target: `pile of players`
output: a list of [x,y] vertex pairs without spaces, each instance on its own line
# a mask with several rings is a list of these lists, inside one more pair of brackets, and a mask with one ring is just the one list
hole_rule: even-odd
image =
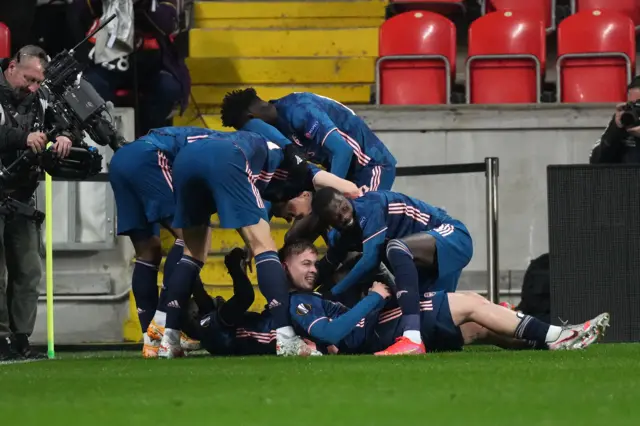
[[[282,356],[342,354],[410,355],[442,350],[459,350],[463,345],[480,340],[506,348],[583,349],[598,340],[610,322],[606,312],[580,325],[557,327],[490,302],[475,293],[455,292],[462,269],[469,263],[473,252],[472,238],[466,226],[441,209],[404,194],[390,191],[395,178],[396,159],[355,112],[334,100],[309,93],[294,93],[274,101],[262,101],[253,89],[230,92],[223,101],[222,124],[237,131],[221,132],[192,127],[159,128],[118,150],[111,161],[109,174],[117,205],[119,235],[129,235],[136,252],[132,286],[144,338],[143,357],[175,358],[201,346],[216,355],[276,354]],[[236,249],[227,255],[224,262],[233,280],[234,296],[227,301],[207,295],[199,276],[208,254],[211,235],[210,217],[217,212],[220,228],[237,229],[248,250]],[[254,300],[253,287],[246,273],[247,252],[255,259],[258,285],[268,304],[261,314],[247,312]],[[164,263],[164,282],[159,296],[156,286],[162,257],[159,235],[160,225],[177,237]],[[293,222],[284,247],[278,251],[268,224],[273,215]],[[312,242],[322,235],[329,249],[321,260]]]

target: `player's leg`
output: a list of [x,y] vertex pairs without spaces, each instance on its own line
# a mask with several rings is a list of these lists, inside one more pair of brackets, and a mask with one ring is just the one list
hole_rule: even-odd
[[451,221],[427,232],[412,235],[401,239],[413,255],[416,266],[427,275],[437,279],[428,281],[429,288],[420,288],[420,291],[441,291],[454,292],[457,288],[458,280],[463,268],[467,266],[473,256],[473,246],[471,237],[465,226],[460,221]]
[[[165,259],[163,270],[163,280],[158,303],[155,314],[147,330],[148,336],[159,343],[161,341],[166,325],[167,286],[169,278],[172,274],[183,255],[184,249],[184,244],[182,230],[173,228],[164,222],[162,226],[174,236],[174,242]],[[200,349],[200,343],[183,332],[180,339],[181,347],[187,351],[192,351]],[[199,276],[194,284],[193,291],[194,294],[206,294]]]
[[210,229],[209,222],[211,214],[216,211],[207,177],[211,169],[210,155],[204,144],[194,142],[183,149],[174,162],[173,175],[176,210],[172,228],[182,230],[184,245],[183,254],[166,281],[166,326],[160,347],[159,357],[170,358],[182,356],[184,353],[180,345],[182,309],[186,306],[207,256]]
[[504,337],[527,341],[531,347],[547,347],[552,350],[565,349],[582,349],[597,340],[609,324],[609,315],[604,313],[591,320],[579,325],[562,327],[549,325],[535,318],[492,303],[478,294],[467,292],[460,293],[448,293],[448,302],[452,319],[455,325],[461,325],[468,322],[476,323],[496,334]]
[[394,239],[388,242],[386,253],[391,268],[396,278],[397,299],[403,313],[402,324],[404,332],[402,338],[386,350],[384,354],[424,353],[424,347],[421,337],[419,296],[420,292],[426,290],[420,288],[418,268],[428,271],[429,275],[443,278],[436,284],[448,283],[444,288],[438,288],[434,290],[455,291],[460,271],[469,263],[473,251],[471,238],[465,227],[459,221],[449,224],[445,224],[431,231],[411,235],[401,239]]
[[229,144],[229,148],[223,150],[221,145],[217,145],[219,150],[216,157],[223,166],[216,169],[216,173],[211,175],[211,183],[214,187],[213,193],[220,221],[221,228],[237,229],[246,244],[250,249],[255,260],[259,288],[267,300],[269,309],[273,319],[273,325],[276,330],[278,355],[299,355],[320,354],[316,351],[313,351],[296,335],[290,323],[288,285],[286,275],[278,257],[276,244],[271,236],[267,213],[258,190],[253,183],[249,166],[241,151],[234,145]]
[[154,315],[158,300],[157,276],[161,258],[161,248],[158,234],[159,228],[155,225],[158,221],[172,216],[174,207],[168,163],[154,147],[141,142],[134,142],[123,147],[115,153],[110,164],[109,177],[116,203],[118,235],[128,235],[132,241],[136,252],[136,259],[132,279],[132,288],[138,311],[139,318],[145,342],[144,356],[154,356],[157,351],[157,345],[149,341],[146,331],[149,324]]
[[[402,319],[401,326],[403,330],[403,336],[383,352],[388,355],[416,353],[415,354],[425,353],[425,348],[421,337],[420,304],[418,271],[414,259],[414,255],[410,247],[404,239],[391,239],[386,246],[386,255],[392,271],[395,277],[396,289],[396,297],[402,312]],[[421,234],[417,242],[426,239]],[[413,246],[416,246],[415,239],[409,239],[410,244],[414,240]]]

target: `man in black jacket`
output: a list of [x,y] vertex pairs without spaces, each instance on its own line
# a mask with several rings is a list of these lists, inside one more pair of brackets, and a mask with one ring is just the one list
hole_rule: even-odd
[[[39,248],[40,244],[39,230],[33,221],[17,215],[13,217],[0,216],[0,360],[21,357],[29,358],[37,355],[30,350],[29,339],[34,327],[37,309],[38,287],[42,273],[42,266]],[[37,153],[45,149],[47,138],[43,130],[47,120],[47,94],[39,87],[44,79],[44,70],[48,62],[48,55],[38,46],[25,46],[19,50],[13,58],[0,60],[0,159],[5,168],[25,150],[29,149]],[[0,186],[0,198],[8,196],[25,203],[35,203],[34,196],[38,183],[38,170],[33,169]],[[63,158],[69,154],[72,142],[67,136],[57,136],[53,150]]]
[[[626,104],[623,103],[616,106],[616,111],[605,131],[592,150],[590,157],[590,164],[632,163],[640,163],[640,126],[629,128],[625,128],[621,123],[620,119],[623,108]],[[628,87],[627,98],[628,102],[635,102],[640,100],[640,76],[636,76],[631,82]]]

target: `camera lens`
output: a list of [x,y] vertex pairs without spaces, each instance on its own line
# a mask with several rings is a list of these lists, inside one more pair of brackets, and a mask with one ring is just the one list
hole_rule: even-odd
[[625,128],[632,127],[636,126],[638,122],[638,118],[634,113],[629,111],[626,111],[621,114],[620,119],[621,123]]

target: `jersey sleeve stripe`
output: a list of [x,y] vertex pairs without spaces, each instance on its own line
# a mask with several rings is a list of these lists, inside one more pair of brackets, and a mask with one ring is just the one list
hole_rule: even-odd
[[370,192],[371,191],[377,191],[381,181],[381,166],[375,166],[372,171],[372,175],[369,187]]
[[319,321],[324,319],[327,320],[329,319],[325,316],[315,319],[311,324],[310,324],[307,330],[307,332],[310,336],[311,334],[311,328]]
[[338,133],[342,136],[352,149],[359,162],[362,166],[366,166],[372,159],[364,153],[361,148],[357,141],[353,139],[350,135],[338,129],[337,128]]
[[364,240],[363,239],[363,244],[380,234],[388,229],[388,227],[384,227],[384,228],[378,231]]

